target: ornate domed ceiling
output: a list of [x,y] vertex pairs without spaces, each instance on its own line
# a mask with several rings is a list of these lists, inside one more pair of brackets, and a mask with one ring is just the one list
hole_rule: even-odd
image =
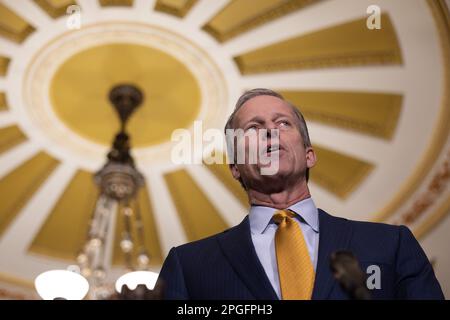
[[[277,90],[302,110],[308,122],[312,142],[318,157],[318,163],[311,173],[310,186],[316,205],[337,215],[353,219],[407,224],[419,238],[425,237],[450,210],[449,169],[450,146],[449,63],[449,15],[444,1],[400,0],[379,0],[381,29],[369,29],[366,25],[370,0],[319,1],[279,0],[98,0],[1,0],[0,6],[0,280],[28,285],[39,272],[72,264],[83,242],[98,192],[91,175],[101,168],[119,123],[108,100],[108,91],[118,83],[132,83],[141,89],[145,97],[144,103],[132,117],[128,127],[138,168],[146,177],[146,185],[138,195],[153,270],[158,271],[163,259],[171,247],[216,233],[239,222],[247,214],[246,196],[230,175],[226,164],[201,164],[201,153],[195,160],[200,163],[186,166],[171,162],[172,131],[182,127],[194,133],[194,120],[202,121],[203,129],[222,128],[238,97],[245,89],[266,87]],[[120,250],[117,236],[113,250],[113,276],[121,272]],[[204,156],[225,154],[223,148],[205,141]],[[78,30],[69,27],[77,17],[82,25]],[[65,9],[71,5],[78,10],[68,14]],[[117,220],[116,236],[124,226]]]

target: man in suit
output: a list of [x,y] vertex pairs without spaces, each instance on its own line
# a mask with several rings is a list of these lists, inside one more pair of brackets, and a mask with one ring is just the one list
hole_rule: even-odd
[[[302,114],[279,94],[269,89],[253,89],[242,94],[224,129],[242,129],[244,133],[263,133],[267,147],[259,148],[258,155],[270,157],[272,164],[276,161],[277,169],[274,174],[262,174],[262,168],[267,167],[267,162],[257,161],[252,164],[249,160],[249,142],[244,142],[245,162],[234,161],[230,166],[231,173],[241,184],[246,191],[251,205],[250,212],[240,224],[216,235],[171,249],[162,267],[160,278],[165,287],[165,299],[348,299],[347,295],[334,278],[330,268],[330,255],[338,250],[349,250],[356,256],[364,273],[370,265],[378,269],[378,283],[370,288],[372,299],[443,299],[442,291],[426,255],[407,227],[382,224],[352,221],[335,217],[316,207],[307,185],[309,170],[316,162],[316,156],[310,142],[307,127]],[[239,139],[233,138],[227,147],[239,145]]]

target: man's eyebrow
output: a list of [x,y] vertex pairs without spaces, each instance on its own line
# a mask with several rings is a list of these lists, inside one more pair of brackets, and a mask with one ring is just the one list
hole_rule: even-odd
[[[243,126],[248,124],[249,123],[253,122],[260,123],[264,123],[265,120],[261,117],[259,116],[255,116],[243,122],[242,123]],[[275,113],[274,114],[272,119],[277,119],[282,117],[289,118],[290,116],[289,114],[281,113],[277,113],[279,112]]]
[[289,114],[279,113],[275,113],[273,119],[277,119],[283,117],[290,117],[290,116]]
[[243,122],[243,124],[247,124],[251,122],[255,122],[260,123],[264,122],[264,119],[259,116],[255,116]]

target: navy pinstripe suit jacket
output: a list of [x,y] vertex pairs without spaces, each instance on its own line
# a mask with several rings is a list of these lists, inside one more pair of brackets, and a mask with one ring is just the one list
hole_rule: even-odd
[[[313,299],[347,299],[347,297],[333,277],[329,267],[329,257],[332,252],[343,249],[352,251],[358,259],[364,272],[369,265],[380,266],[381,288],[371,290],[373,299],[443,299],[443,294],[429,261],[424,252],[408,228],[376,223],[360,222],[334,217],[319,208],[319,248]],[[171,249],[164,263],[158,281],[164,282],[164,298],[169,299],[212,299],[216,300],[265,299],[269,300],[278,299],[256,254],[251,238],[248,215],[240,224],[219,234]]]

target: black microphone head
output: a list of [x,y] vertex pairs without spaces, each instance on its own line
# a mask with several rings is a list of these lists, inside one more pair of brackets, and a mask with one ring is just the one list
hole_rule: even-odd
[[361,270],[359,262],[352,252],[345,250],[338,250],[340,251],[333,252],[330,257],[330,268],[335,278],[340,284],[343,290],[349,295],[351,299],[364,300],[370,299],[370,293],[366,285],[367,275]]

